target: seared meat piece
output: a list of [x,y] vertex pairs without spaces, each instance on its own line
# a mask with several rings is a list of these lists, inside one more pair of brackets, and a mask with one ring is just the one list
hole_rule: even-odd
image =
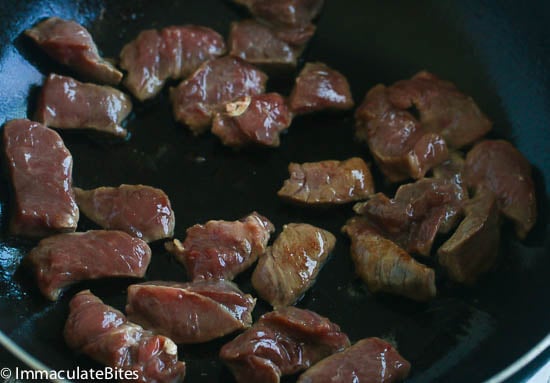
[[216,112],[221,111],[225,104],[243,96],[250,96],[264,93],[267,77],[264,73],[240,59],[227,56],[206,62],[197,69],[191,77],[181,83],[175,88],[171,88],[171,97],[175,119],[189,126],[194,134],[199,134],[207,130]]
[[14,206],[10,226],[11,234],[33,237],[41,237],[60,232],[71,232],[76,229],[79,217],[79,212],[72,189],[72,156],[65,146],[60,136],[54,131],[38,123],[23,119],[17,119],[5,124],[3,130],[5,155],[14,194]]
[[492,124],[480,110],[472,98],[463,94],[450,82],[442,80],[430,73],[424,71],[418,73],[409,80],[399,81],[389,88],[389,100],[394,107],[401,110],[406,110],[414,106],[420,114],[420,121],[424,130],[440,134],[450,148],[461,148],[477,141],[491,130]]
[[393,242],[383,237],[377,229],[364,217],[355,217],[350,219],[342,229],[351,239],[351,255],[355,265],[356,272],[367,285],[370,291],[374,293],[380,291],[404,296],[419,301],[427,301],[436,296],[435,276],[434,271],[428,267],[414,260],[408,253]]
[[467,196],[468,194],[464,184],[464,166],[465,162],[464,158],[462,154],[458,152],[449,152],[449,159],[439,165],[433,169],[433,174],[434,178],[443,180],[454,183],[456,185],[462,188],[464,196]]
[[298,224],[292,223],[284,226],[283,231],[264,255],[260,257],[258,264],[252,276],[252,284],[260,296],[271,304],[275,309],[293,304],[312,286],[328,255],[335,246],[336,238],[328,231],[306,224]]
[[42,89],[39,99],[35,118],[40,122],[53,127],[63,129],[90,129],[125,137],[127,133],[126,129],[121,126],[122,121],[129,115],[132,109],[131,99],[125,94],[111,87],[79,82],[70,77],[50,73]]
[[342,204],[365,199],[374,193],[374,185],[371,173],[366,163],[361,158],[355,157],[344,161],[338,161],[330,160],[305,164],[290,163],[289,168],[290,178],[284,182],[283,186],[278,192],[279,196],[290,201],[310,205],[319,205]]
[[184,265],[191,280],[206,279],[223,279],[232,280],[236,275],[250,267],[260,255],[264,253],[271,234],[274,230],[273,224],[266,218],[254,212],[238,221],[209,221],[204,225],[198,224],[187,229],[187,236],[183,244],[177,239],[166,244],[167,250],[175,255],[178,260]]
[[385,176],[392,182],[402,181],[410,177],[421,178],[433,167],[447,159],[448,155],[447,145],[440,135],[425,132],[420,124],[410,112],[396,108],[389,102],[389,89],[382,85],[377,85],[368,92],[366,98],[356,112],[356,134],[357,138],[367,143],[372,154]]
[[120,231],[93,230],[91,231],[74,233],[60,234],[43,239],[28,255],[24,261],[34,268],[38,285],[42,293],[50,300],[56,300],[64,288],[80,281],[110,277],[133,277],[140,278],[144,276],[151,257],[151,250],[145,242]]
[[348,110],[354,107],[354,103],[349,84],[346,78],[339,72],[322,63],[307,63],[297,78],[296,82],[289,99],[289,104],[293,113],[300,114],[304,114],[324,110]]
[[162,190],[144,185],[127,185],[123,184],[118,187],[102,187],[91,190],[85,190],[78,188],[74,188],[76,200],[81,212],[104,229],[111,229],[124,231],[147,242],[150,242],[173,236],[175,221],[175,216],[168,197]]
[[279,383],[281,375],[290,375],[304,370],[324,358],[349,346],[349,341],[346,335],[341,332],[339,327],[325,318],[311,311],[290,307],[286,307],[279,310],[265,314],[249,329],[221,348],[220,357],[229,367],[239,383]]
[[99,56],[97,47],[88,31],[81,25],[73,21],[65,20],[56,17],[52,17],[45,20],[34,27],[25,31],[25,34],[31,38],[38,45],[52,58],[58,62],[69,67],[74,71],[85,77],[86,79],[106,84],[117,85],[121,80],[123,76],[113,65]]
[[175,26],[164,28],[160,32],[154,29],[142,31],[137,38],[123,47],[120,55],[121,59],[120,66],[128,72],[124,81],[125,85],[136,98],[142,101],[153,97],[159,93],[168,79],[178,79],[186,77],[192,73],[204,62],[224,54],[226,49],[223,37],[210,28],[200,26],[189,25],[185,26]]
[[254,16],[270,23],[283,26],[302,26],[308,24],[319,15],[323,5],[323,0],[280,0],[276,1],[270,0],[233,0],[237,3],[246,6]]
[[177,343],[201,343],[250,327],[252,323],[252,312],[256,301],[249,295],[242,292],[235,284],[225,281],[211,280],[213,281],[199,281],[191,283],[163,282],[158,281],[132,285],[128,287],[128,302],[126,310],[129,319],[159,334],[165,335]]
[[408,376],[410,369],[410,363],[400,355],[398,351],[390,344],[380,338],[368,338],[359,341],[342,352],[334,354],[324,359],[309,369],[299,377],[298,383],[390,383],[403,381]]
[[473,284],[481,274],[492,267],[497,257],[500,237],[499,212],[496,199],[493,193],[486,189],[479,189],[474,197],[465,204],[466,217],[460,224],[452,236],[438,250],[438,261],[447,271],[451,279],[460,283]]
[[387,237],[396,242],[408,251],[428,256],[437,233],[445,233],[455,227],[458,220],[462,215],[462,203],[467,198],[462,187],[446,180],[425,178],[414,183],[402,185],[398,189],[393,200],[379,192],[366,202],[356,204],[354,208],[355,213],[366,215],[372,223],[376,225]]
[[509,142],[502,140],[487,140],[478,144],[467,154],[465,168],[465,179],[467,186],[477,189],[484,187],[492,191],[496,195],[500,211],[515,223],[515,230],[518,237],[524,239],[535,223],[537,216],[535,190],[531,174],[531,167],[526,158]]
[[85,354],[104,365],[124,370],[126,381],[134,381],[144,383],[169,383],[180,382],[184,380],[186,367],[184,362],[178,361],[177,347],[172,340],[163,336],[157,335],[131,322],[119,311],[105,304],[87,289],[74,296],[70,302],[70,312],[64,328],[64,337],[67,344],[71,349]]
[[[359,139],[368,143],[370,149],[385,175],[393,182],[401,181],[409,177],[420,178],[430,169],[447,159],[447,148],[460,148],[473,143],[485,135],[491,128],[491,123],[479,109],[471,98],[459,92],[452,83],[441,80],[428,72],[420,72],[409,80],[400,81],[389,87],[378,85],[369,91],[363,103],[356,112],[356,134]],[[409,111],[414,107],[419,113],[419,120]]]
[[278,70],[296,67],[298,58],[301,54],[305,45],[314,34],[316,28],[311,24],[303,27],[299,27],[284,29],[272,27],[254,20],[246,20],[232,23],[228,43],[231,56],[238,57],[252,64],[257,65],[268,70]]
[[282,96],[276,93],[271,93],[251,96],[244,96],[230,103],[226,104],[224,112],[217,113],[213,121],[212,132],[221,139],[224,145],[238,148],[250,144],[275,147],[280,145],[280,133],[289,127],[292,119],[291,115]]

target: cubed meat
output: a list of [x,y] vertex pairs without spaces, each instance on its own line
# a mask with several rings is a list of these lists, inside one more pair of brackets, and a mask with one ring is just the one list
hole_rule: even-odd
[[300,224],[292,223],[284,226],[283,231],[274,242],[272,247],[268,248],[265,254],[261,256],[252,276],[252,284],[260,296],[271,304],[275,309],[293,304],[313,285],[317,276],[328,256],[335,246],[336,239],[332,233],[308,224]]
[[154,334],[138,325],[128,321],[122,313],[114,308],[105,304],[87,289],[74,296],[69,304],[70,312],[64,328],[64,337],[67,344],[71,349],[88,356],[100,363],[110,367],[120,369],[124,377],[123,381],[133,381],[143,383],[170,383],[183,382],[186,370],[185,363],[178,360],[177,347],[172,340],[166,337]]
[[372,293],[383,292],[399,295],[418,301],[428,301],[436,296],[435,274],[432,269],[414,260],[406,251],[390,240],[383,237],[377,229],[364,217],[355,217],[350,219],[341,230],[351,238],[351,256],[355,265],[356,274],[365,282]]
[[353,108],[354,103],[349,84],[344,75],[322,63],[307,63],[296,79],[296,82],[289,98],[290,109],[296,114],[303,114],[325,110],[348,110]]
[[187,77],[197,69],[203,62],[223,55],[226,50],[225,42],[222,36],[210,28],[192,25],[184,26],[171,26],[158,31],[153,29],[143,31],[132,41],[123,47],[120,56],[120,67],[127,71],[124,84],[136,98],[142,101],[153,97],[159,93],[168,79],[179,79]]
[[165,335],[177,343],[185,344],[206,342],[249,327],[252,323],[252,312],[256,301],[249,295],[244,293],[233,283],[221,280],[210,280],[189,283],[167,282],[158,281],[132,285],[128,287],[128,302],[126,308],[126,312],[130,320],[158,334]]
[[72,188],[72,171],[73,159],[60,136],[54,131],[38,123],[23,119],[9,121],[4,125],[3,134],[6,163],[13,190],[13,207],[10,225],[11,234],[32,237],[42,237],[61,232],[70,232],[75,231],[79,218],[79,212]]
[[274,230],[273,224],[266,218],[255,212],[239,220],[230,222],[221,220],[209,221],[205,225],[197,224],[187,230],[187,236],[183,244],[177,239],[166,244],[167,250],[175,255],[178,261],[184,265],[191,280],[206,279],[222,279],[231,280],[238,274],[250,267],[265,250],[271,234]]
[[465,205],[466,216],[453,234],[438,250],[438,261],[447,272],[450,278],[458,283],[473,284],[481,274],[491,269],[497,259],[500,237],[500,215],[495,195],[487,189],[479,189],[473,199],[469,200]]
[[491,130],[492,124],[482,112],[471,98],[459,92],[451,82],[441,80],[434,75],[427,72],[420,72],[411,79],[400,81],[391,86],[377,85],[368,92],[366,98],[356,112],[356,136],[361,140],[366,142],[384,174],[392,182],[402,181],[410,177],[417,179],[423,177],[427,171],[448,159],[448,148],[457,149],[471,144],[478,140]]
[[40,289],[44,296],[51,300],[56,300],[65,288],[80,281],[111,277],[129,277],[140,278],[144,276],[151,258],[151,250],[145,242],[120,231],[93,230],[85,232],[58,234],[42,240],[27,256],[24,261],[34,269],[37,282]]
[[349,346],[349,340],[336,324],[314,312],[293,307],[286,307],[279,310],[265,314],[249,329],[221,348],[220,355],[221,360],[228,365],[238,383],[279,383],[281,376],[294,374],[304,370],[324,358]]
[[502,140],[488,140],[479,143],[467,153],[465,167],[465,179],[467,186],[475,189],[486,188],[493,192],[497,198],[498,205],[503,215],[510,219],[514,222],[517,236],[523,240],[533,227],[537,218],[537,206],[534,183],[531,174],[531,166],[525,157],[509,142]]
[[128,96],[118,90],[108,86],[101,86],[89,83],[82,83],[70,77],[50,73],[41,91],[35,115],[38,121],[49,126],[61,129],[90,129],[123,137],[127,136],[127,130],[120,125],[125,120],[132,110],[132,103]]
[[175,216],[168,197],[162,190],[147,185],[127,185],[123,184],[118,187],[102,187],[90,190],[85,190],[78,188],[74,188],[76,200],[81,212],[95,223],[105,229],[120,230],[148,242],[166,238],[173,236],[175,224]]
[[280,0],[276,1],[270,0],[233,0],[237,3],[246,6],[253,16],[271,24],[290,27],[297,26],[302,26],[308,24],[319,15],[323,6],[324,0]]
[[290,126],[292,116],[283,97],[276,93],[270,93],[251,96],[245,96],[225,105],[225,111],[216,114],[213,122],[212,133],[219,137],[224,145],[237,148],[249,145],[276,147],[280,146],[280,134]]
[[267,75],[251,65],[238,58],[227,56],[206,62],[202,65],[187,79],[171,90],[171,97],[175,119],[189,127],[194,134],[200,134],[208,129],[216,112],[222,111],[226,104],[243,96],[251,96],[264,93]]
[[68,67],[88,80],[113,85],[117,85],[121,81],[123,76],[121,72],[116,69],[114,65],[100,57],[98,51],[97,47],[88,31],[81,25],[73,21],[63,19],[56,17],[52,17],[43,21],[32,28],[25,31],[25,34],[29,37],[54,60]]
[[379,338],[368,338],[359,341],[344,351],[329,356],[313,366],[300,376],[297,383],[393,383],[400,382],[406,379],[410,371],[410,363],[400,355],[398,351],[389,343]]
[[355,157],[344,161],[329,160],[303,164],[291,163],[288,168],[290,176],[284,183],[283,187],[278,191],[278,195],[283,199],[300,204],[311,205],[337,205],[365,199],[374,194],[374,182],[368,165],[360,158]]
[[250,63],[269,71],[282,71],[296,67],[298,59],[304,49],[305,45],[314,34],[316,29],[314,25],[310,24],[303,27],[287,28],[283,29],[270,26],[251,19],[232,23],[228,43],[231,56],[238,57]]

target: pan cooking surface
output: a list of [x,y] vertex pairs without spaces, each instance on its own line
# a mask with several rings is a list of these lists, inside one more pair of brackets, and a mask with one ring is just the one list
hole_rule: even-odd
[[[74,185],[84,188],[112,185],[142,183],[161,188],[170,196],[176,215],[176,237],[184,240],[186,227],[212,219],[236,220],[255,209],[269,218],[280,231],[286,222],[308,222],[337,234],[337,245],[316,283],[297,306],[316,311],[340,325],[353,341],[375,335],[392,340],[413,366],[410,382],[443,381],[450,382],[481,381],[500,371],[540,341],[549,332],[548,279],[550,244],[546,222],[548,214],[550,115],[550,77],[545,70],[550,67],[549,34],[540,15],[549,15],[548,6],[507,8],[494,1],[485,2],[483,7],[472,0],[451,6],[437,1],[413,5],[406,1],[386,3],[372,1],[328,0],[318,24],[318,32],[303,57],[308,61],[322,61],[347,75],[357,104],[369,88],[379,82],[390,83],[426,69],[454,82],[463,92],[472,96],[495,124],[494,136],[513,141],[532,163],[540,207],[538,224],[524,243],[515,240],[510,227],[505,227],[499,265],[472,289],[453,286],[438,279],[439,296],[432,303],[420,304],[396,297],[371,295],[355,277],[349,253],[349,241],[338,231],[352,213],[350,205],[322,210],[294,207],[280,201],[275,194],[287,176],[287,163],[362,157],[372,162],[367,149],[353,141],[353,113],[297,117],[277,150],[261,149],[236,152],[222,146],[211,133],[196,137],[173,121],[166,87],[159,97],[143,104],[136,102],[134,112],[127,126],[132,136],[125,142],[82,132],[60,132],[74,158]],[[209,26],[226,35],[231,21],[246,15],[224,0],[154,1],[40,1],[2,2],[4,30],[0,33],[0,110],[3,121],[32,115],[37,87],[49,72],[72,74],[54,63],[19,34],[42,18],[53,16],[73,18],[87,26],[105,56],[116,57],[122,46],[143,29],[190,23]],[[86,287],[119,310],[124,308],[126,286],[135,280],[105,280],[77,284],[56,303],[47,302],[40,294],[29,272],[17,266],[23,256],[36,242],[8,237],[9,191],[5,181],[0,184],[1,219],[0,252],[0,329],[30,353],[54,369],[97,368],[97,364],[83,356],[76,356],[65,345],[61,336],[70,297]],[[187,382],[233,382],[230,373],[217,359],[218,348],[232,337],[205,344],[180,348],[180,357],[187,362]],[[153,256],[147,279],[185,280],[185,270],[165,252],[161,243],[152,244]],[[268,88],[288,94],[294,75],[270,80]],[[250,271],[235,279],[241,288],[251,294]],[[377,190],[393,192],[377,173]],[[255,311],[255,319],[270,308],[260,301]],[[79,231],[96,227],[81,217]]]

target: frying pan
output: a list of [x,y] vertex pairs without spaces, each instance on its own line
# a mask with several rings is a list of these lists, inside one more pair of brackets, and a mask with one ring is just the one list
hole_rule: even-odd
[[[539,222],[525,241],[517,242],[509,226],[505,226],[498,265],[473,288],[455,286],[442,279],[438,280],[439,295],[432,303],[420,304],[396,297],[371,295],[354,276],[348,242],[338,230],[351,214],[351,206],[319,210],[293,207],[280,201],[275,194],[287,175],[287,163],[347,158],[358,155],[372,162],[367,149],[353,140],[353,113],[312,115],[296,119],[278,149],[234,151],[224,147],[210,133],[197,137],[173,121],[166,91],[152,101],[137,104],[128,125],[130,140],[120,141],[82,132],[60,132],[74,158],[74,184],[84,188],[125,183],[149,184],[164,189],[171,198],[177,216],[176,237],[184,238],[186,227],[211,219],[237,219],[255,209],[270,218],[279,229],[287,222],[308,222],[339,234],[337,247],[315,284],[298,305],[321,313],[340,325],[353,341],[372,335],[392,339],[414,367],[409,382],[457,382],[502,381],[538,355],[548,359],[550,321],[550,232],[547,225],[550,165],[550,2],[538,1],[467,0],[455,1],[386,1],[328,0],[318,23],[318,30],[303,59],[325,62],[348,76],[356,102],[360,102],[368,89],[378,83],[390,83],[426,69],[454,82],[465,93],[471,95],[494,122],[493,137],[510,139],[533,164],[539,204]],[[143,29],[190,23],[205,25],[226,34],[231,21],[246,16],[244,11],[223,0],[138,1],[0,0],[0,115],[3,121],[32,115],[38,86],[49,72],[72,73],[52,62],[20,34],[41,19],[54,15],[77,20],[88,27],[105,56],[116,57],[122,47]],[[23,350],[52,369],[99,368],[87,357],[76,355],[65,346],[61,335],[71,295],[87,287],[109,303],[123,310],[126,286],[134,280],[104,280],[77,284],[55,304],[41,297],[28,270],[17,266],[35,242],[8,236],[9,194],[7,182],[0,183],[0,328],[7,337],[2,343],[20,354]],[[201,345],[180,348],[180,356],[188,362],[188,382],[233,382],[231,375],[216,357],[219,347],[232,337]],[[153,243],[154,258],[147,275],[148,279],[185,280],[185,270],[164,251],[161,243]],[[270,81],[269,88],[288,93],[294,74]],[[244,291],[253,293],[248,272],[236,279]],[[377,190],[392,192],[393,188],[377,175]],[[260,301],[255,312],[255,319],[270,308]],[[82,218],[78,230],[94,229],[93,224]]]

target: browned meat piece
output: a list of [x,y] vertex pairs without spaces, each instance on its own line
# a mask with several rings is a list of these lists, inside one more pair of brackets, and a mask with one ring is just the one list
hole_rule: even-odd
[[487,140],[478,144],[467,154],[465,168],[465,180],[467,185],[476,189],[483,187],[488,188],[496,195],[499,208],[503,214],[515,223],[515,230],[518,237],[524,239],[535,223],[537,216],[537,207],[534,184],[531,175],[531,166],[525,157],[509,142],[502,140]]
[[325,318],[311,311],[290,307],[286,307],[279,310],[265,314],[249,329],[230,342],[223,346],[220,352],[220,357],[229,367],[233,373],[238,383],[279,383],[281,375],[290,375],[304,370],[324,358],[349,346],[349,341],[346,335],[341,332],[339,327]]
[[344,161],[338,161],[330,160],[303,164],[291,163],[288,168],[290,177],[278,192],[280,197],[296,203],[311,205],[321,205],[342,204],[365,199],[374,194],[374,184],[369,167],[361,158],[354,157]]
[[189,25],[167,27],[159,31],[152,29],[141,32],[136,39],[124,46],[120,55],[121,60],[120,66],[128,72],[124,81],[125,85],[136,98],[142,101],[153,97],[159,93],[168,79],[178,79],[186,77],[192,73],[204,62],[224,54],[226,49],[223,37],[210,28],[200,26]]
[[[356,112],[356,134],[358,138],[368,143],[370,149],[385,175],[393,182],[401,181],[409,177],[420,178],[430,169],[447,159],[447,148],[460,148],[473,143],[485,135],[491,128],[491,123],[479,109],[471,98],[459,92],[452,83],[441,80],[428,72],[420,72],[409,80],[400,81],[389,87],[378,85],[369,91],[363,103]],[[418,119],[409,111],[414,107],[419,113]]]
[[398,351],[390,344],[379,338],[368,338],[359,341],[355,344],[342,352],[334,354],[324,359],[309,369],[299,377],[298,383],[391,383],[403,381],[408,376],[410,369],[410,363],[400,355]]
[[225,105],[225,111],[221,113],[217,113],[214,119],[212,129],[212,133],[219,137],[224,145],[234,147],[240,147],[251,144],[274,147],[280,146],[280,133],[289,127],[292,119],[290,112],[283,97],[276,93],[270,93],[251,96],[244,96],[232,102]]
[[363,217],[355,217],[350,219],[342,229],[351,239],[351,255],[355,265],[356,272],[367,285],[370,291],[374,293],[380,291],[404,296],[419,301],[428,301],[436,296],[435,276],[434,271],[428,267],[414,260],[408,253],[393,242],[385,238]]
[[208,221],[205,225],[197,224],[187,230],[187,236],[183,244],[177,239],[166,244],[167,250],[175,255],[179,262],[184,265],[191,280],[206,279],[223,279],[232,280],[236,275],[250,267],[260,255],[264,253],[271,234],[274,230],[272,223],[266,218],[254,212],[238,221]]
[[324,110],[348,110],[354,107],[354,103],[349,84],[346,78],[339,72],[322,63],[307,63],[297,78],[296,82],[289,99],[290,108],[294,114],[304,114]]
[[447,271],[451,279],[460,283],[473,284],[480,275],[492,267],[497,257],[500,237],[499,211],[495,197],[492,192],[485,189],[481,189],[476,192],[476,196],[465,204],[466,217],[460,224],[452,236],[438,250],[438,261]]
[[191,77],[181,83],[175,88],[171,88],[171,98],[173,105],[174,116],[176,120],[189,126],[194,134],[200,134],[208,129],[216,112],[221,110],[228,103],[243,96],[250,96],[264,93],[267,77],[264,73],[240,59],[227,56],[206,62],[195,71]]
[[121,80],[123,76],[113,65],[99,56],[97,47],[88,31],[81,25],[73,21],[65,20],[56,17],[52,17],[40,23],[33,28],[25,31],[25,34],[35,41],[50,57],[90,80],[113,85],[117,85]]
[[463,188],[449,181],[438,179],[425,178],[414,183],[401,185],[392,200],[379,192],[366,202],[356,204],[354,208],[356,213],[365,215],[374,224],[390,239],[396,242],[408,251],[427,256],[430,255],[433,242],[437,233],[445,233],[455,227],[459,218],[461,218],[463,201],[467,198]]
[[302,26],[308,24],[319,15],[323,5],[323,0],[281,0],[277,1],[269,0],[233,0],[237,3],[246,6],[253,15],[270,23],[285,26]]
[[391,104],[388,95],[389,89],[382,85],[377,85],[368,92],[366,98],[356,111],[356,135],[359,140],[367,142],[371,152],[385,176],[392,182],[402,181],[410,177],[421,178],[433,167],[447,159],[448,155],[447,147],[442,137],[436,134],[426,133],[414,116],[406,110],[399,109]]
[[64,288],[80,281],[110,277],[133,277],[140,278],[144,276],[151,257],[151,250],[145,242],[120,231],[93,230],[84,232],[60,234],[43,239],[28,255],[25,261],[34,268],[38,285],[42,293],[50,300],[56,300]]
[[17,119],[5,124],[3,130],[4,145],[6,162],[12,184],[14,204],[10,225],[11,234],[33,237],[42,237],[59,232],[70,232],[75,231],[79,218],[79,213],[72,189],[72,156],[65,146],[60,136],[54,131],[38,123],[23,119]]
[[314,34],[316,28],[311,24],[301,27],[287,29],[275,28],[253,20],[246,20],[232,23],[228,43],[230,51],[230,55],[240,58],[252,64],[257,65],[268,70],[279,70],[296,67],[297,61],[303,50],[305,45]]
[[76,200],[81,212],[104,229],[111,229],[124,231],[147,242],[150,242],[174,236],[175,216],[168,197],[162,190],[144,185],[123,185],[116,187],[102,187],[91,190],[85,190],[78,188],[74,188]]
[[158,281],[132,285],[128,287],[128,302],[126,310],[129,320],[139,324],[159,334],[165,335],[177,343],[197,343],[206,342],[243,329],[250,327],[252,323],[252,312],[256,301],[249,295],[244,293],[232,282],[212,280],[214,281],[201,281],[190,283],[162,282]]
[[491,130],[492,124],[480,110],[472,98],[463,94],[450,82],[442,80],[430,73],[424,71],[418,73],[409,80],[399,81],[389,88],[389,100],[394,107],[403,110],[409,109],[414,106],[419,111],[420,121],[424,130],[440,134],[450,148],[461,148],[477,141]]
[[154,334],[131,322],[119,311],[105,304],[87,289],[74,296],[70,302],[70,312],[64,328],[64,337],[67,344],[71,349],[82,353],[107,366],[123,370],[125,381],[131,381],[143,383],[172,383],[184,381],[186,367],[184,362],[178,361],[177,348],[173,341],[166,337]]
[[312,286],[328,255],[334,249],[336,238],[330,232],[308,224],[296,224],[292,223],[284,226],[283,231],[264,255],[260,257],[258,264],[252,276],[252,284],[260,296],[275,308],[286,306],[293,304]]
[[40,122],[53,127],[63,129],[90,129],[125,137],[127,133],[126,129],[121,126],[122,121],[129,115],[132,109],[131,99],[125,94],[111,87],[79,82],[70,77],[50,73],[42,89],[39,99],[35,118]]
[[465,196],[468,194],[464,184],[464,166],[465,162],[464,158],[462,154],[458,152],[449,152],[449,159],[442,163],[438,166],[433,169],[433,174],[434,178],[443,180],[454,183],[456,185],[462,188]]

